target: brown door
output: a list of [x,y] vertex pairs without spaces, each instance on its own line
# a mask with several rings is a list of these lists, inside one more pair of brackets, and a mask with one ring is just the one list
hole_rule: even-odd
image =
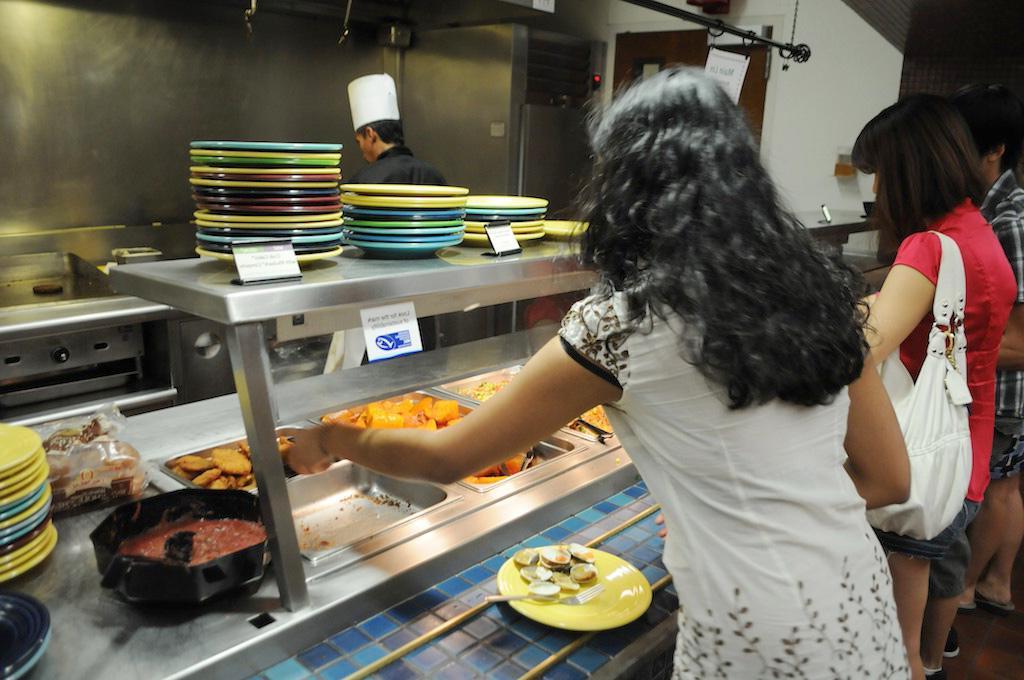
[[[706,30],[635,33],[619,33],[616,39],[614,86],[616,90],[630,81],[647,76],[669,65],[680,64],[704,67],[709,50]],[[728,51],[748,55],[750,61],[738,104],[745,112],[756,138],[760,140],[763,121],[767,80],[768,49],[763,46],[742,47],[735,44],[720,48]]]

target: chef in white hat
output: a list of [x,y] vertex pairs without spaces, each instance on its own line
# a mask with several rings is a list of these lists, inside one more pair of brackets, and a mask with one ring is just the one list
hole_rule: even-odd
[[348,91],[356,140],[364,159],[370,164],[350,178],[348,182],[373,184],[384,183],[445,185],[446,181],[439,171],[431,165],[414,157],[412,152],[405,144],[398,106],[395,82],[389,74],[371,74],[356,79],[348,85]]

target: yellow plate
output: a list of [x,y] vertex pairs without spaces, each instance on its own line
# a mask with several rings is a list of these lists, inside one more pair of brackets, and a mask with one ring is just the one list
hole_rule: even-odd
[[[297,262],[301,264],[328,258],[334,257],[342,253],[343,248],[339,246],[333,250],[320,253],[300,254],[296,255]],[[199,256],[209,257],[224,261],[232,262],[234,258],[231,254],[208,251],[198,246],[195,251]]]
[[49,530],[52,526],[52,518],[48,517],[41,524],[45,525],[39,533],[30,541],[12,552],[0,557],[0,572],[8,568],[12,568],[24,561],[28,559],[40,549],[50,539]]
[[341,219],[342,213],[338,212],[319,214],[287,215],[273,215],[269,216],[251,215],[235,215],[214,213],[208,210],[196,210],[193,215],[198,219],[207,221],[233,223],[288,223],[311,222],[327,222]]
[[402,196],[367,196],[350,193],[343,193],[341,197],[342,203],[355,206],[404,209],[405,208],[462,208],[466,202],[466,197],[424,197]]
[[38,434],[29,428],[0,424],[0,475],[4,475],[17,470],[28,462],[38,451],[42,446],[42,442]]
[[560,220],[546,220],[544,223],[544,229],[547,236],[557,240],[568,240],[585,232],[589,225],[584,222]]
[[477,209],[494,209],[499,211],[502,209],[517,209],[546,208],[549,202],[545,199],[532,197],[512,196],[475,195],[467,197],[466,207]]
[[344,184],[339,188],[343,191],[364,195],[398,196],[411,197],[445,197],[466,196],[469,192],[468,188],[451,186],[429,185],[380,184]]
[[[517,237],[522,236],[538,234],[545,234],[544,228],[530,228],[532,229],[520,230],[513,230],[513,232]],[[466,227],[465,230],[467,233],[484,234],[486,233],[485,229],[474,227]]]
[[250,182],[229,180],[221,180],[197,178],[188,178],[191,185],[198,186],[230,187],[247,188],[284,188],[295,189],[318,188],[336,188],[338,185],[337,181],[311,182],[291,182],[257,181]]
[[252,158],[285,159],[315,159],[340,161],[341,155],[337,153],[312,153],[290,152],[266,152],[242,151],[219,149],[215,150],[191,148],[189,152],[191,156],[233,157]]
[[241,175],[248,174],[300,174],[304,175],[321,174],[327,175],[340,176],[340,168],[321,167],[299,168],[294,167],[282,168],[251,168],[200,166],[192,166],[188,169],[193,173],[218,173],[237,174]]
[[40,535],[46,537],[41,544],[38,544],[34,552],[23,555],[23,561],[14,562],[0,568],[0,583],[13,579],[32,569],[40,563],[50,554],[57,543],[58,536],[57,531],[51,522],[49,527]]
[[39,487],[47,478],[49,474],[49,466],[44,464],[41,468],[39,468],[37,474],[30,478],[19,486],[5,490],[0,498],[0,506],[8,505],[21,499]]
[[[599,631],[621,627],[640,617],[650,606],[652,598],[650,585],[642,573],[632,565],[618,557],[606,552],[595,550],[598,575],[596,583],[604,584],[605,590],[591,601],[581,605],[565,605],[554,602],[543,602],[531,600],[519,600],[508,603],[511,607],[526,617],[543,624],[557,628],[576,631]],[[517,565],[509,558],[501,568],[497,576],[497,584],[501,595],[524,595],[528,593],[528,585],[519,574]],[[559,597],[570,597],[564,593]],[[586,592],[586,586],[580,592]]]
[[231,223],[217,222],[205,220],[196,220],[196,224],[201,227],[216,228],[222,229],[228,227],[235,229],[266,229],[270,230],[277,229],[283,229],[330,228],[342,226],[344,222],[341,218],[328,222],[272,223]]
[[43,494],[33,503],[19,514],[0,522],[0,530],[6,529],[27,519],[37,512],[42,509],[51,498],[52,494],[51,488],[48,484],[44,489]]
[[0,494],[6,493],[9,489],[18,488],[27,480],[36,477],[40,467],[44,466],[46,461],[44,452],[41,448],[34,458],[26,465],[18,469],[17,473],[0,479]]
[[[462,245],[473,247],[489,247],[489,243],[486,234],[471,233],[467,231],[464,235]],[[521,244],[543,239],[545,235],[542,231],[537,233],[529,234],[516,235],[516,239]]]

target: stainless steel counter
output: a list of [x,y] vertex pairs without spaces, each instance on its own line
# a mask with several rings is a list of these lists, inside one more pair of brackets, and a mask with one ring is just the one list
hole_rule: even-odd
[[[376,536],[357,545],[358,562],[351,562],[352,554],[305,569],[311,606],[293,613],[282,608],[275,580],[269,575],[252,597],[234,597],[191,610],[131,606],[100,587],[88,534],[109,510],[96,511],[56,521],[60,537],[57,550],[41,569],[12,585],[41,599],[49,606],[55,624],[53,643],[34,677],[44,678],[243,678],[351,623],[391,605],[630,484],[637,477],[632,464],[616,443],[605,446],[579,439],[579,450],[551,461],[485,494],[469,493],[453,484],[445,489],[460,499],[397,529],[397,534]],[[335,407],[436,384],[450,378],[523,360],[553,331],[519,333],[372,366],[345,375],[345,392],[331,392],[333,375],[282,386],[291,396],[327,393],[292,409],[291,416],[318,411],[329,402]],[[125,436],[150,462],[241,433],[243,426],[237,397],[229,396],[131,418]],[[160,472],[153,479],[163,490],[179,486]],[[249,620],[266,613],[273,621],[260,629]],[[282,406],[291,401],[282,394]]]

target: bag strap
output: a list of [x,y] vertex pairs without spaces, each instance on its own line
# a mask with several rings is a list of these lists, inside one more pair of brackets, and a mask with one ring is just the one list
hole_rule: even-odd
[[934,231],[941,244],[941,258],[933,303],[933,313],[936,323],[949,327],[956,326],[955,322],[963,323],[966,303],[966,279],[961,251],[955,241],[944,234]]

